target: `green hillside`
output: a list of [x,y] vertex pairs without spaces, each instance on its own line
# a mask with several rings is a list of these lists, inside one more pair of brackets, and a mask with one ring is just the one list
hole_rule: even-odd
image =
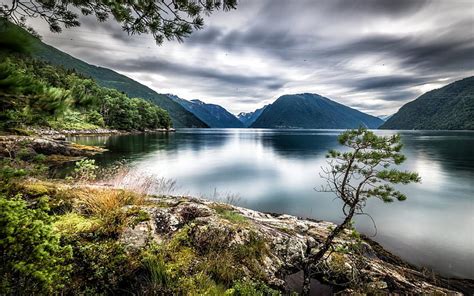
[[305,128],[309,129],[314,128],[338,129],[355,128],[362,126],[370,128],[376,128],[384,122],[381,119],[364,113],[333,101],[329,99],[316,94],[303,93],[305,94],[284,95],[280,97],[272,104],[265,108],[262,113],[251,126],[255,128]]
[[34,55],[46,61],[56,65],[60,65],[69,69],[75,69],[77,72],[93,79],[100,85],[106,87],[116,89],[125,93],[131,97],[138,97],[146,99],[154,103],[169,112],[174,127],[208,127],[207,125],[179,104],[170,99],[166,95],[159,94],[150,88],[112,70],[105,68],[92,65],[71,56],[55,48],[44,43],[35,38],[34,51]]
[[380,127],[382,129],[401,129],[410,130],[414,129],[421,130],[474,130],[474,76],[457,81],[439,89],[433,90],[426,93],[419,97],[415,100],[406,104]]

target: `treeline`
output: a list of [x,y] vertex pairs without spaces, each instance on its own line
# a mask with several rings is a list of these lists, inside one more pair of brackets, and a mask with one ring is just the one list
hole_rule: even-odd
[[171,120],[167,112],[152,103],[140,98],[130,98],[125,94],[113,89],[104,88],[98,85],[91,79],[80,75],[73,70],[58,67],[25,55],[0,53],[0,129],[8,129],[29,126],[51,127],[57,129],[91,129],[100,127],[123,130],[138,130],[162,128],[170,128]]

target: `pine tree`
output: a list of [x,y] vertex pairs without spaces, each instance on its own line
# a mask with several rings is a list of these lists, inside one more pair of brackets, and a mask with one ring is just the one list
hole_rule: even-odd
[[333,241],[342,231],[350,226],[353,216],[364,214],[364,208],[368,199],[377,198],[387,203],[397,200],[404,201],[407,197],[402,193],[394,188],[391,184],[406,184],[422,181],[417,173],[408,171],[402,171],[391,167],[402,164],[406,158],[401,152],[402,146],[400,135],[396,134],[391,136],[378,136],[363,127],[356,130],[349,130],[341,134],[338,139],[340,144],[349,149],[345,152],[331,150],[328,154],[328,167],[323,169],[321,176],[327,181],[320,191],[335,193],[336,198],[343,202],[344,221],[331,232],[317,252],[313,254],[309,251],[305,262],[303,295],[309,295],[311,269],[311,265],[319,262],[331,247]]
[[204,23],[203,14],[209,15],[216,10],[228,10],[236,8],[237,0],[205,0],[201,1],[179,0],[116,1],[88,0],[64,1],[43,1],[35,0],[29,1],[13,0],[11,5],[4,5],[0,7],[0,16],[23,27],[34,34],[34,29],[26,25],[26,19],[37,16],[47,22],[52,32],[62,32],[62,26],[67,28],[80,26],[78,11],[83,15],[94,15],[99,22],[104,22],[111,16],[120,24],[124,31],[130,34],[141,34],[148,33],[152,34],[157,44],[161,44],[165,39],[169,40],[176,39],[180,41],[191,34],[193,30],[198,30],[203,28]]

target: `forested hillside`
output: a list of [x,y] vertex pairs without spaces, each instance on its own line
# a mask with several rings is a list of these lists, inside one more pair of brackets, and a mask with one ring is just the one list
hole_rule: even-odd
[[384,122],[381,119],[364,113],[333,101],[329,99],[316,94],[305,93],[303,94],[285,95],[280,97],[272,104],[265,108],[262,113],[251,126],[255,128],[294,128],[335,129],[356,128],[361,126],[369,128],[376,128]]
[[123,130],[138,130],[162,128],[169,128],[171,124],[171,119],[166,111],[141,98],[131,98],[117,90],[99,86],[95,81],[73,70],[51,65],[44,61],[33,58],[30,54],[33,50],[30,36],[16,32],[1,31],[0,52],[0,128],[5,129],[30,126],[49,127],[57,129],[91,129],[101,127]]
[[[35,57],[43,60],[54,65],[63,67],[67,69],[73,69],[78,73],[86,77],[92,78],[98,85],[109,88],[112,88],[124,93],[130,97],[137,97],[146,99],[166,110],[170,116],[174,127],[206,127],[208,126],[187,110],[164,95],[158,93],[144,85],[127,77],[109,69],[92,65],[73,57],[57,49],[42,42],[38,39],[33,37],[23,30],[9,23],[7,31],[14,31],[16,36],[24,35],[23,38],[31,44],[31,54]],[[4,35],[6,30],[4,27],[0,33]]]
[[430,91],[424,94],[415,100],[402,106],[399,111],[386,121],[380,128],[383,129],[412,129],[435,130],[470,130],[474,129],[474,77],[469,77],[450,84],[442,88]]

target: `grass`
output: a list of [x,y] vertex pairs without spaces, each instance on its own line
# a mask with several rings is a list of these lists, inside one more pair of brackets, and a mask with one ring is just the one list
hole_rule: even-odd
[[109,215],[113,212],[120,211],[125,205],[138,205],[143,203],[143,196],[129,191],[113,189],[99,189],[89,188],[91,189],[86,189],[78,195],[78,201],[88,214],[94,215],[100,217],[105,217]]
[[220,217],[232,223],[241,225],[242,224],[247,224],[248,222],[247,218],[237,212],[230,206],[222,204],[215,204],[211,206],[217,213]]

